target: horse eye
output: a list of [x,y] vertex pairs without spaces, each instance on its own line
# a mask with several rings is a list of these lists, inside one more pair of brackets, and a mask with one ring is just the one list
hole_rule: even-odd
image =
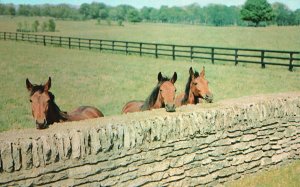
[[193,85],[197,85],[197,81],[196,83],[193,83]]
[[177,89],[175,89],[175,92],[177,92]]
[[32,102],[31,98],[29,101]]
[[162,92],[162,89],[160,89],[160,92]]

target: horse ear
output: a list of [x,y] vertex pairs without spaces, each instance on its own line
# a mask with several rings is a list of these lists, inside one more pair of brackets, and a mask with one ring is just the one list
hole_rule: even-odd
[[204,78],[205,76],[205,67],[203,65],[203,68],[200,74],[200,76]]
[[160,82],[162,79],[163,78],[161,72],[159,72],[158,75],[158,81]]
[[28,78],[26,78],[26,86],[28,91],[31,91],[33,86],[30,82]]
[[191,78],[194,79],[194,72],[192,68],[193,67],[190,67],[189,72]]
[[51,86],[51,78],[50,76],[47,82],[44,86],[44,91],[46,91],[50,90]]
[[172,83],[174,84],[176,82],[177,78],[177,73],[175,71],[171,80]]

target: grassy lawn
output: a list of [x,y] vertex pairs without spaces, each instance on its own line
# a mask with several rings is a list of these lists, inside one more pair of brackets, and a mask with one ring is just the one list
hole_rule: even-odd
[[[80,105],[93,105],[101,109],[106,116],[120,114],[123,105],[128,101],[135,99],[145,99],[156,84],[158,71],[170,77],[175,70],[178,74],[178,80],[175,84],[179,93],[183,92],[188,75],[188,70],[191,66],[200,71],[204,65],[206,69],[206,75],[215,97],[215,101],[255,94],[294,91],[300,91],[300,73],[299,68],[292,72],[287,71],[287,67],[269,67],[262,69],[257,65],[248,65],[240,64],[236,66],[231,63],[218,63],[214,65],[202,59],[196,62],[177,59],[173,61],[169,58],[162,58],[156,59],[151,56],[143,57],[113,53],[90,52],[85,50],[59,48],[12,41],[0,41],[0,54],[1,58],[0,69],[1,82],[0,103],[0,131],[18,128],[34,127],[32,120],[28,99],[28,95],[25,85],[25,79],[29,78],[33,83],[44,83],[50,75],[52,79],[52,90],[56,97],[57,104],[64,110],[68,111]],[[91,38],[100,38],[120,40],[152,42],[192,45],[223,46],[228,47],[261,48],[291,50],[300,50],[300,27],[273,27],[257,28],[235,27],[203,27],[190,25],[156,24],[149,23],[133,24],[125,23],[124,27],[113,25],[97,25],[95,21],[68,21],[56,20],[58,32],[52,33],[41,33],[45,34]],[[48,18],[33,18],[0,16],[0,30],[15,32],[18,22],[27,21],[29,25],[37,19],[41,22],[48,20]]]
[[299,82],[300,72],[297,68],[295,72],[289,72],[286,68],[278,67],[271,67],[263,69],[257,66],[249,66],[245,65],[235,66],[232,64],[215,65],[205,62],[198,62],[164,59],[156,59],[152,57],[142,57],[131,55],[104,53],[75,49],[71,50],[63,48],[47,47],[40,45],[11,41],[0,41],[0,54],[1,58],[0,71],[1,80],[0,107],[0,131],[17,128],[23,128],[34,127],[32,120],[28,98],[28,94],[25,85],[25,79],[28,78],[34,83],[43,83],[48,79],[48,75],[52,77],[52,91],[55,95],[57,104],[64,110],[71,110],[76,107],[82,105],[93,105],[101,109],[105,115],[115,115],[120,114],[123,105],[128,101],[135,99],[145,99],[157,82],[157,75],[160,71],[165,75],[171,76],[175,70],[178,74],[178,80],[175,84],[179,93],[183,92],[188,76],[188,70],[191,66],[201,71],[202,66],[206,66],[206,74],[207,78],[210,82],[210,87],[215,97],[215,101],[231,98],[241,97],[247,95],[293,91],[300,91],[300,86]]
[[298,187],[300,183],[300,161],[295,161],[290,164],[282,167],[275,168],[265,172],[261,173],[260,172],[256,174],[250,175],[236,181],[230,182],[225,185],[227,187],[258,187]]

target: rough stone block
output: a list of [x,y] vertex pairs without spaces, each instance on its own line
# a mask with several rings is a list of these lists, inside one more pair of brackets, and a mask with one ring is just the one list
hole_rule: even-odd
[[14,168],[14,164],[12,152],[12,143],[10,142],[2,142],[1,147],[1,155],[2,163],[2,167],[5,172],[13,172]]
[[22,166],[26,169],[31,169],[33,165],[33,161],[32,148],[32,141],[30,140],[25,140],[20,143],[21,145],[22,164]]
[[21,153],[21,149],[19,143],[14,143],[12,146],[12,150],[14,165],[14,171],[16,171],[20,170],[22,166]]

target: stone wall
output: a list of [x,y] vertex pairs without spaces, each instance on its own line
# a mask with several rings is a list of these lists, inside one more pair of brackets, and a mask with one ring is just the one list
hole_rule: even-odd
[[210,104],[180,107],[176,113],[167,113],[162,109],[140,113],[130,114],[72,123],[56,124],[45,130],[27,129],[0,133],[0,186],[30,186],[34,185],[57,186],[76,186],[80,185],[97,186],[143,186],[214,185],[239,178],[245,175],[296,159],[300,159],[300,92],[249,97]]

